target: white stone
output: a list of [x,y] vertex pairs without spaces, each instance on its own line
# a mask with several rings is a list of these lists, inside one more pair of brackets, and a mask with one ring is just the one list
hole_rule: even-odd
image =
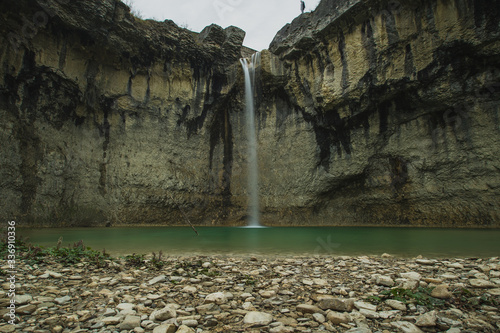
[[489,281],[482,279],[470,279],[469,282],[471,286],[478,288],[494,288],[496,285],[493,283]]
[[276,296],[276,291],[274,290],[261,290],[260,292],[259,290],[259,295],[260,293],[261,297],[266,298],[271,298],[275,296]]
[[45,274],[48,274],[50,277],[55,278],[61,278],[62,276],[62,274],[56,272],[50,271],[45,271]]
[[121,303],[117,305],[116,308],[117,309],[120,311],[125,310],[132,310],[136,308],[135,304],[129,303]]
[[137,327],[140,327],[141,323],[141,317],[139,316],[131,315],[127,315],[124,320],[119,326],[121,330],[132,330]]
[[68,303],[71,299],[72,298],[68,295],[58,298],[55,298],[54,301],[56,303],[60,305],[62,305]]
[[431,295],[433,297],[443,299],[447,299],[452,297],[453,295],[448,289],[448,285],[444,284],[442,284],[437,286],[432,290]]
[[110,317],[106,317],[102,319],[102,322],[106,325],[115,325],[121,322],[122,317],[116,316],[112,316]]
[[166,276],[164,275],[160,275],[148,281],[148,284],[151,285],[161,282],[162,282],[166,281]]
[[350,317],[345,313],[338,312],[334,311],[329,311],[327,314],[327,319],[334,324],[338,325],[341,323],[347,323],[350,321]]
[[221,304],[227,303],[227,299],[224,293],[220,292],[215,292],[217,293],[213,293],[206,296],[204,302],[206,304],[210,303]]
[[399,310],[392,310],[388,311],[383,311],[377,312],[380,318],[385,319],[393,318],[397,315],[401,314],[401,311]]
[[242,308],[245,310],[253,310],[254,308],[253,304],[250,302],[245,302],[242,304]]
[[500,288],[496,288],[488,290],[488,293],[495,296],[500,296]]
[[124,317],[130,315],[135,315],[137,312],[135,310],[131,309],[126,309],[121,311],[120,310],[119,315]]
[[304,285],[312,286],[314,284],[313,280],[309,279],[303,279],[302,282]]
[[391,299],[389,299],[385,301],[386,304],[392,308],[398,310],[402,311],[406,311],[407,309],[406,304],[400,301]]
[[402,273],[400,274],[402,278],[407,278],[405,279],[413,280],[417,281],[421,279],[421,274],[420,274],[416,272],[405,272],[407,273]]
[[325,322],[326,320],[325,316],[323,314],[319,313],[313,313],[312,315],[314,320],[319,323],[320,323],[320,324]]
[[191,328],[185,325],[181,325],[176,332],[177,333],[195,333],[195,331]]
[[436,326],[437,316],[436,311],[432,311],[425,313],[417,317],[416,322],[415,324],[420,327],[431,327]]
[[153,333],[175,333],[177,329],[177,327],[173,324],[163,324],[159,326],[158,326],[153,329]]
[[17,305],[23,305],[27,304],[33,300],[33,297],[30,295],[26,294],[22,295],[16,294],[14,299],[15,299],[16,306]]
[[419,281],[415,280],[407,280],[403,282],[401,286],[403,289],[407,289],[412,290],[416,289],[419,285]]
[[247,324],[255,326],[263,326],[267,325],[271,323],[273,319],[272,315],[267,313],[255,311],[251,311],[246,314],[243,320],[244,323]]
[[397,321],[391,323],[391,326],[396,328],[400,330],[404,333],[422,333],[424,332],[417,327],[417,326],[412,323],[404,321]]
[[245,299],[251,297],[252,297],[254,296],[250,293],[242,293],[240,296],[240,298]]
[[315,285],[321,286],[325,286],[329,284],[328,283],[327,280],[319,278],[316,278],[312,279],[312,280]]
[[269,331],[271,333],[291,333],[295,332],[295,330],[294,328],[282,325],[279,325],[279,326],[271,328]]
[[202,305],[196,307],[196,311],[200,314],[203,315],[210,311],[213,311],[216,307],[214,303],[210,303]]
[[197,290],[197,288],[193,286],[185,286],[182,290],[182,292],[187,293],[194,294]]
[[416,259],[415,262],[421,265],[434,265],[438,262],[436,260],[420,259]]
[[354,304],[355,307],[360,310],[363,309],[369,310],[371,311],[375,311],[377,310],[377,306],[373,304],[361,301],[355,301]]
[[194,319],[185,319],[187,320],[182,320],[181,324],[189,327],[194,327],[198,326],[198,321]]
[[379,317],[378,313],[375,311],[373,311],[362,308],[362,309],[358,310],[360,311],[358,312],[367,318],[372,319],[378,319]]
[[461,333],[461,332],[460,328],[456,327],[452,327],[445,332],[447,333]]
[[162,309],[156,310],[151,313],[149,317],[149,320],[154,321],[164,321],[172,318],[176,318],[176,311],[175,307],[171,305],[167,305]]
[[392,278],[388,276],[385,276],[381,275],[376,278],[376,284],[385,286],[390,287],[394,286],[394,282]]

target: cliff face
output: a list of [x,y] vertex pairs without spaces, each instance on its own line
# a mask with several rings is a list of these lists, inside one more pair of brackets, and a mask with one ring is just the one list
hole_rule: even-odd
[[[269,50],[263,53],[257,92],[257,105],[262,221],[269,225],[369,225],[500,226],[500,94],[500,3],[480,0],[352,1],[323,0],[314,12],[301,15],[278,33]],[[182,210],[193,223],[213,225],[245,224],[246,206],[246,141],[243,128],[243,78],[238,58],[249,51],[241,46],[245,32],[233,26],[225,29],[212,25],[199,34],[180,28],[171,22],[142,21],[131,16],[127,7],[118,1],[19,0],[0,4],[0,36],[2,48],[0,55],[0,130],[1,216],[37,225],[182,224]]]
[[210,223],[227,213],[231,185],[233,128],[228,115],[238,109],[230,106],[238,99],[232,98],[244,33],[240,28],[211,26],[198,34],[179,28],[172,21],[158,22],[135,19],[124,4],[115,0],[73,1],[31,1],[1,2],[0,11],[2,16],[0,61],[2,65],[0,116],[2,120],[0,149],[2,182],[0,210],[5,218],[14,218],[36,224],[59,225],[101,225],[107,223],[185,223],[177,206],[191,212],[192,220]]
[[[315,13],[302,15],[278,33],[269,49],[280,58],[266,69],[271,78],[286,78],[284,88],[278,83],[265,87],[261,111],[264,175],[264,187],[273,191],[267,204],[286,216],[285,220],[297,220],[313,218],[319,223],[448,226],[498,226],[500,221],[500,113],[500,30],[499,25],[500,3],[488,1],[322,1]],[[285,170],[277,180],[273,170]],[[297,209],[280,209],[287,204]]]

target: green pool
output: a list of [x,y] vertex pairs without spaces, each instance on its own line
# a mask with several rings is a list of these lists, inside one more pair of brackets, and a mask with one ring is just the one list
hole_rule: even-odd
[[18,235],[28,237],[31,243],[47,246],[55,245],[59,237],[63,236],[63,245],[83,240],[85,245],[97,250],[105,249],[109,253],[116,255],[135,253],[148,253],[161,251],[166,254],[184,255],[203,254],[265,254],[274,255],[278,254],[303,255],[380,255],[384,253],[406,257],[419,255],[437,257],[483,257],[500,256],[500,230],[470,229],[399,228],[337,227],[290,227],[256,228],[226,227],[198,227],[199,237],[188,227],[113,227],[111,228],[66,228],[44,229],[18,229]]

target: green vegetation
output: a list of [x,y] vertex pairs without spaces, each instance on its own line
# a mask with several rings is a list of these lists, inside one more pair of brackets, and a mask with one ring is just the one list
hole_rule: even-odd
[[[29,264],[38,264],[52,262],[58,262],[65,265],[73,265],[84,260],[98,267],[107,267],[107,262],[105,261],[111,259],[109,255],[105,251],[101,252],[93,250],[89,247],[85,247],[82,240],[67,247],[62,247],[62,236],[55,247],[50,247],[46,248],[41,246],[33,245],[22,239],[16,239],[15,244],[16,256],[16,260],[23,260]],[[0,243],[0,257],[6,258],[8,254],[8,244],[2,240]]]
[[381,303],[388,299],[392,299],[400,301],[406,304],[410,304],[411,303],[427,307],[429,309],[433,309],[436,307],[440,307],[444,305],[445,301],[431,296],[432,288],[427,288],[419,287],[414,291],[410,289],[398,288],[394,288],[382,291],[379,296],[371,296],[366,299],[375,304]]
[[486,295],[484,294],[480,296],[474,295],[469,289],[461,288],[454,291],[453,293],[455,297],[455,305],[462,310],[467,311],[474,310],[484,305],[495,307],[500,307],[500,297],[496,297],[491,295]]
[[453,292],[453,297],[446,300],[436,298],[431,296],[432,288],[426,288],[420,287],[415,290],[400,288],[394,288],[382,291],[378,296],[368,296],[366,300],[378,305],[388,299],[392,299],[400,301],[406,304],[411,304],[411,303],[427,307],[428,309],[441,308],[452,306],[460,309],[464,311],[478,310],[484,305],[495,307],[500,307],[500,298],[486,294],[478,295],[467,289],[461,287]]
[[244,275],[243,278],[243,283],[248,286],[252,286],[255,285],[256,281],[254,277],[249,275]]
[[163,254],[160,250],[157,256],[155,252],[152,253],[152,258],[149,260],[147,260],[144,254],[137,254],[133,253],[132,255],[128,255],[123,258],[127,266],[136,267],[147,267],[152,268],[157,270],[161,270],[168,262],[162,259]]
[[432,288],[428,288],[418,287],[415,292],[409,289],[399,288],[394,288],[390,290],[386,290],[381,293],[381,295],[400,301],[404,303],[413,303],[427,307],[429,309],[433,309],[436,307],[440,307],[446,303],[442,300],[431,296]]
[[155,252],[152,253],[152,257],[153,256],[149,263],[151,267],[156,268],[154,269],[160,270],[168,262],[166,262],[162,260],[162,256],[163,254],[161,250],[160,250],[157,257]]
[[144,265],[145,265],[146,261],[144,254],[137,254],[133,253],[133,254],[125,256],[124,258],[127,266],[136,267],[140,267]]

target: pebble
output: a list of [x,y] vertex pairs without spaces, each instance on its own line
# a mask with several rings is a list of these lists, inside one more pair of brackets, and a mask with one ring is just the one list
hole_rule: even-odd
[[176,311],[175,307],[171,305],[167,305],[162,309],[156,310],[151,313],[148,319],[154,322],[155,321],[164,321],[176,317]]
[[389,299],[384,302],[393,309],[402,311],[406,311],[407,309],[407,305],[402,302],[397,300]]
[[380,285],[391,287],[394,286],[395,283],[392,278],[388,276],[385,276],[381,275],[383,276],[379,276],[376,278],[376,282],[379,286]]
[[469,279],[469,283],[472,287],[481,288],[493,288],[497,285],[496,284],[486,280],[482,279],[471,279],[470,281]]
[[195,333],[195,331],[191,328],[185,325],[181,325],[177,330],[176,333]]
[[111,316],[109,317],[103,318],[102,321],[105,325],[115,325],[120,323],[122,319],[122,317],[116,316]]
[[148,283],[149,285],[153,285],[157,283],[166,281],[166,276],[164,275],[160,275],[156,277],[149,280]]
[[153,329],[153,333],[175,333],[177,329],[177,327],[173,324],[163,324],[159,326],[158,326]]
[[71,299],[71,297],[67,295],[68,296],[64,296],[59,298],[55,298],[54,301],[56,303],[60,305],[62,305],[68,303]]
[[205,300],[204,301],[205,304],[209,303],[222,304],[226,303],[228,300],[226,296],[223,292],[215,292],[217,293],[212,293],[206,296]]
[[352,311],[354,308],[354,299],[331,298],[330,298],[323,298],[318,302],[318,306],[322,309],[326,310],[329,309],[337,311],[341,311],[348,312]]
[[[146,267],[130,267],[118,259],[107,267],[99,268],[89,262],[67,267],[52,263],[41,263],[34,267],[21,261],[17,270],[27,278],[15,288],[21,292],[16,295],[17,314],[21,319],[14,331],[39,332],[79,332],[192,333],[249,331],[282,332],[349,332],[353,333],[426,332],[446,331],[453,333],[497,330],[500,319],[498,308],[488,303],[480,304],[463,312],[458,309],[460,302],[472,302],[481,298],[498,300],[500,295],[500,258],[466,259],[406,259],[387,255],[383,257],[367,256],[360,257],[256,256],[202,256],[173,257],[159,270]],[[396,288],[415,290],[419,287],[431,288],[431,296],[443,300],[444,305],[432,309],[410,302],[406,304],[394,299],[384,299],[380,293]],[[0,293],[1,315],[6,315],[8,285],[4,279]],[[0,326],[0,332],[11,332],[15,329],[4,321]],[[382,297],[381,301],[374,301],[370,296]],[[190,265],[195,262],[204,264]]]
[[16,305],[23,305],[27,304],[33,300],[33,298],[32,296],[27,294],[23,295],[16,294],[15,297],[15,301]]
[[141,323],[141,317],[139,316],[131,315],[127,315],[123,321],[119,326],[121,330],[131,330],[137,327],[140,327]]
[[436,298],[443,299],[448,299],[452,297],[453,297],[453,295],[448,289],[448,285],[444,284],[443,284],[436,286],[431,292],[431,296]]
[[397,321],[391,323],[391,326],[400,330],[401,332],[406,333],[423,333],[423,331],[415,325],[412,323],[405,321]]
[[342,323],[347,323],[350,321],[350,317],[345,313],[338,312],[334,311],[331,311],[327,313],[327,319],[334,324],[338,325]]
[[307,304],[301,304],[296,307],[297,312],[298,311],[304,313],[313,313],[311,314],[318,313],[323,313],[325,312],[318,307],[313,305]]
[[247,324],[254,326],[265,326],[271,323],[273,319],[272,315],[267,313],[255,311],[251,311],[246,314],[243,320],[244,323]]
[[437,317],[436,312],[437,311],[431,311],[426,313],[425,313],[416,318],[416,320],[415,324],[420,327],[429,327],[436,326]]

